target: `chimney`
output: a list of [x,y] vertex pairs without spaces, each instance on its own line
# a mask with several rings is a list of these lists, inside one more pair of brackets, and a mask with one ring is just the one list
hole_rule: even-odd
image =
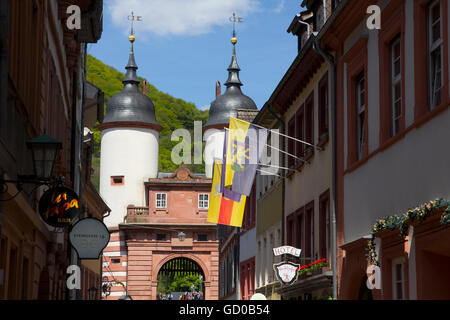
[[145,79],[143,82],[143,87],[142,92],[144,95],[148,95],[148,83]]
[[220,81],[216,81],[216,97],[220,96],[221,94],[221,85]]

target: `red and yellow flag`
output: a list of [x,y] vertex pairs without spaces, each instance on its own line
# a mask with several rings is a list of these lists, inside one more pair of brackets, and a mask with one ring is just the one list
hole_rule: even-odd
[[246,196],[241,194],[240,201],[235,201],[225,198],[221,192],[220,188],[222,176],[222,163],[215,161],[213,171],[213,179],[211,191],[207,222],[238,227],[242,226],[243,217],[245,206]]

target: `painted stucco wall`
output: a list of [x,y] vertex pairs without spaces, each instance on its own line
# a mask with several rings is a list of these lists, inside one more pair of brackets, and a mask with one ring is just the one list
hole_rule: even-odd
[[247,260],[255,256],[256,250],[256,228],[252,228],[240,236],[240,250],[239,261],[242,262]]
[[[282,190],[282,185],[281,180],[278,180],[271,189],[270,189],[260,197],[257,201],[257,212],[256,235],[257,237],[263,233],[274,225],[281,221]],[[258,180],[264,178],[264,177],[258,175]]]
[[[407,209],[438,197],[450,197],[450,172],[448,165],[450,158],[450,151],[443,146],[448,145],[450,112],[448,110],[423,125],[408,132],[405,137],[387,149],[371,157],[365,164],[353,171],[344,175],[344,225],[345,244],[368,234],[376,219],[389,215],[404,213]],[[369,154],[380,147],[379,136],[380,125],[379,116],[380,103],[379,98],[379,72],[376,66],[379,58],[378,53],[378,30],[368,31],[363,22],[355,29],[345,42],[345,53],[361,37],[368,37],[368,79],[369,106],[368,110],[369,126]],[[405,33],[404,37],[405,51],[405,123],[407,128],[413,124],[415,108],[414,69],[414,0],[405,0]],[[344,115],[344,149],[345,169],[348,169],[347,158],[347,147],[349,143],[347,137],[347,117]],[[344,113],[347,113],[347,98],[344,93]],[[379,1],[379,5],[383,9],[389,1]],[[344,69],[344,92],[346,92],[346,73]]]
[[206,143],[204,152],[205,166],[205,170],[206,178],[212,179],[212,176],[214,159],[217,158],[222,159],[223,155],[223,150],[225,134],[225,130],[210,129],[206,131],[203,138]]
[[[305,163],[300,172],[296,172],[290,177],[286,179],[285,209],[286,216],[317,198],[331,186],[331,136],[328,143],[324,147],[324,151],[315,150],[314,155],[310,160],[310,164]],[[317,145],[319,141],[318,132],[319,125],[318,120],[318,83],[327,71],[326,67],[322,67],[320,71],[316,73],[314,77],[311,81],[312,85],[308,86],[295,102],[285,116],[286,124],[293,117],[298,109],[314,90],[314,143]],[[317,208],[314,213],[318,212],[318,200],[317,203]],[[319,222],[315,220],[315,225]]]
[[[156,178],[158,170],[159,138],[158,132],[149,129],[127,128],[115,128],[102,131],[100,174],[100,194],[106,203],[111,209],[110,215],[103,220],[108,227],[117,225],[122,222],[128,205],[145,206],[145,195],[144,182],[151,178]],[[124,176],[124,185],[111,185],[111,176]]]
[[450,135],[450,111],[446,110],[442,114],[418,128],[411,131],[392,147],[371,157],[366,164],[355,171],[344,176],[344,186],[345,190],[344,199],[345,225],[344,230],[346,243],[368,234],[376,219],[386,215],[402,214],[409,208],[439,197],[450,198],[450,150],[447,146]]
[[258,234],[256,240],[256,259],[255,266],[256,264],[255,273],[255,288],[260,288],[273,283],[277,281],[273,269],[273,264],[281,261],[281,256],[275,257],[273,253],[273,248],[281,246],[281,221],[280,221],[267,229],[263,232]]
[[[323,151],[315,150],[313,157],[309,160],[309,164],[305,163],[300,172],[296,172],[290,177],[286,179],[285,210],[285,217],[314,200],[314,253],[318,253],[319,245],[319,201],[320,195],[329,190],[331,191],[331,165],[332,161],[331,144],[332,139],[330,131],[329,141],[323,147]],[[318,86],[319,82],[328,70],[327,66],[323,65],[320,70],[316,73],[308,86],[297,99],[285,116],[286,124],[314,90],[314,142],[317,146],[319,142],[318,130],[319,126],[318,105],[319,100],[318,93]],[[329,112],[329,123],[331,123],[331,112]],[[330,78],[327,82],[330,83]]]

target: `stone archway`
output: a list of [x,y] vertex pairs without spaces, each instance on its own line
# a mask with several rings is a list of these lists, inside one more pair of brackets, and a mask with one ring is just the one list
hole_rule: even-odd
[[204,299],[205,295],[205,287],[203,283],[205,277],[205,273],[201,266],[195,260],[182,256],[181,256],[166,260],[158,269],[156,278],[157,282],[156,295],[156,299],[162,299],[175,300],[186,299],[186,297],[190,297],[190,299]]

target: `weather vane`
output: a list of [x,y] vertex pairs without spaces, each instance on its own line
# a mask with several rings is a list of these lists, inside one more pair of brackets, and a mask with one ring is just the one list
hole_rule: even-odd
[[134,36],[134,21],[142,21],[142,16],[134,16],[134,15],[133,11],[129,17],[128,15],[128,20],[132,21],[131,22],[131,28],[130,35],[133,36]]
[[236,22],[239,23],[243,21],[243,18],[239,17],[236,17],[235,13],[233,13],[233,16],[229,18],[230,22],[234,23],[233,24],[233,38],[237,37],[236,36],[235,27]]

